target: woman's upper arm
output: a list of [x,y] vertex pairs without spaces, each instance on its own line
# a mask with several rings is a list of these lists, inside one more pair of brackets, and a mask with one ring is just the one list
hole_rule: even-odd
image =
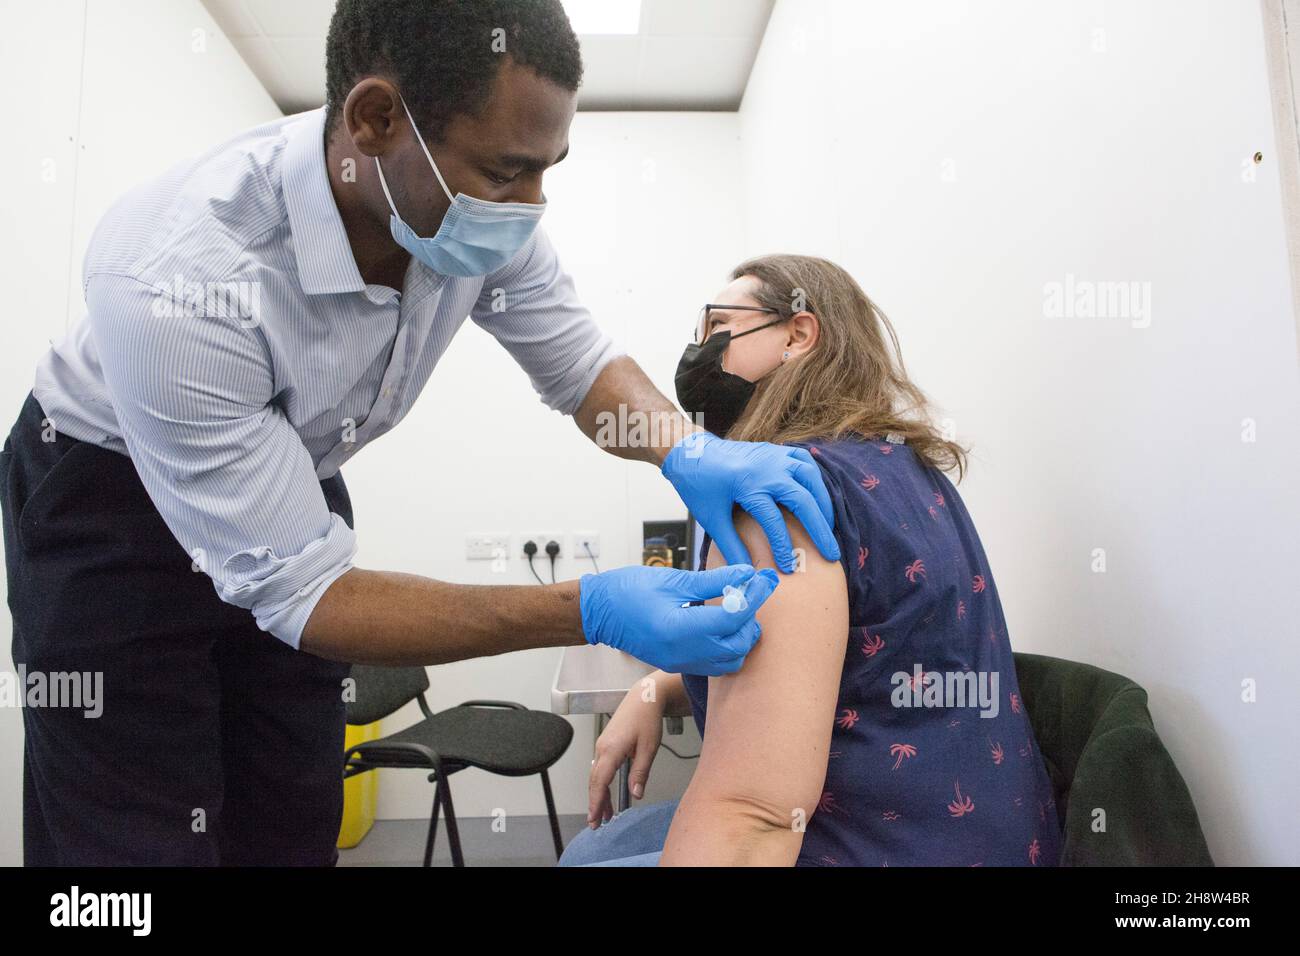
[[[848,633],[847,585],[842,564],[824,560],[797,520],[785,513],[794,548],[804,551],[800,571],[781,575],[780,585],[756,615],[763,634],[738,673],[710,679],[705,738],[699,765],[691,785],[700,795],[750,807],[754,812],[770,814],[774,824],[789,826],[800,810],[809,819],[819,801],[825,775]],[[757,567],[775,567],[770,546],[758,523],[742,513],[735,524]],[[708,567],[725,563],[715,548],[710,548]]]

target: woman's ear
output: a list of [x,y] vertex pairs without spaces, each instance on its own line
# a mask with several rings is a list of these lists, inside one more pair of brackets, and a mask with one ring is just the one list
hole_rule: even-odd
[[816,345],[820,334],[820,327],[818,317],[809,311],[801,311],[792,316],[790,323],[786,350],[792,358],[807,353]]

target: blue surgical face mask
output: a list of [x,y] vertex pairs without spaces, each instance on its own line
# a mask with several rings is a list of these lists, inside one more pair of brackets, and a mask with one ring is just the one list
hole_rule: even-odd
[[379,158],[375,158],[381,184],[391,211],[390,230],[395,241],[415,258],[436,272],[447,275],[463,277],[488,275],[508,263],[529,239],[546,208],[546,203],[501,203],[482,200],[460,194],[453,197],[403,100],[403,105],[417,139],[451,204],[433,238],[420,237],[398,214],[385,180]]

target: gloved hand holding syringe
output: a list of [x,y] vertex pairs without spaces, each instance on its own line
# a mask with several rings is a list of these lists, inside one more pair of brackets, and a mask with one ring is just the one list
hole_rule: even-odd
[[[750,514],[762,527],[777,566],[789,573],[795,570],[793,547],[780,507],[784,507],[798,519],[826,560],[840,560],[839,546],[833,532],[834,515],[830,496],[813,457],[806,449],[759,442],[728,441],[710,433],[695,430],[676,443],[664,459],[661,468],[689,510],[731,565],[700,572],[636,566],[583,576],[579,585],[583,634],[590,643],[613,646],[667,672],[710,676],[736,672],[761,633],[755,614],[778,584],[778,576],[771,568],[756,572],[733,521],[737,506]],[[722,606],[688,606],[722,597]]]
[[725,585],[723,591],[722,607],[730,613],[738,613],[748,608],[748,602],[745,597],[743,588],[730,585]]
[[[695,572],[655,567],[633,566],[583,576],[580,583],[583,629],[588,641],[618,648],[669,673],[716,675],[736,672],[762,631],[754,615],[778,585],[779,577],[773,569],[755,570],[751,565],[731,565]],[[693,606],[719,597],[723,598],[721,606]]]

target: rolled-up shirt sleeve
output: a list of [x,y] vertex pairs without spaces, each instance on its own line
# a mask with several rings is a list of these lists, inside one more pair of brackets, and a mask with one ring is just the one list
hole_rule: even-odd
[[357,539],[344,520],[328,509],[310,454],[275,401],[274,375],[258,329],[219,314],[193,315],[184,303],[132,277],[97,274],[87,281],[86,296],[96,348],[125,444],[153,503],[198,568],[210,576],[222,601],[251,610],[259,627],[297,649],[305,625],[319,598],[333,581],[352,567]]
[[609,361],[623,353],[608,335],[604,333],[578,299],[573,279],[563,268],[548,235],[539,227],[512,261],[487,278],[470,318],[498,340],[527,374],[536,392],[547,406],[570,416],[579,408],[596,378]]

